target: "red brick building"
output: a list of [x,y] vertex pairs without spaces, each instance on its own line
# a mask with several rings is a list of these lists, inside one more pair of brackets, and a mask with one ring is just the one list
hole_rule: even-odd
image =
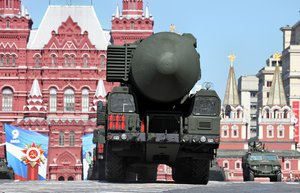
[[[226,174],[226,178],[229,180],[241,180],[243,175],[242,166],[242,155],[247,151],[248,147],[248,141],[250,138],[250,128],[245,119],[243,106],[242,108],[238,94],[238,93],[235,75],[233,64],[234,59],[231,59],[231,63],[229,71],[227,84],[223,104],[221,108],[221,117],[220,140],[220,146],[218,152],[218,156],[217,161],[220,166],[223,167]],[[233,58],[235,57],[232,55],[230,56]]]
[[[48,166],[47,179],[56,180],[82,180],[82,171],[81,138],[84,134],[92,132],[96,125],[95,113],[96,109],[96,101],[105,100],[106,93],[110,91],[115,84],[105,82],[106,70],[106,50],[108,45],[112,43],[120,44],[129,43],[153,34],[153,21],[147,7],[144,15],[142,0],[123,0],[123,10],[121,16],[118,11],[112,18],[112,31],[104,31],[92,6],[60,6],[50,5],[43,18],[38,29],[32,29],[32,21],[27,11],[21,9],[21,0],[0,0],[0,114],[0,145],[5,141],[4,123],[11,124],[48,135],[50,140],[49,145]],[[4,157],[4,146],[0,146],[0,157]]]
[[240,104],[237,88],[233,65],[231,65],[229,73],[225,96],[221,113],[221,128],[220,132],[221,138],[220,147],[217,160],[220,166],[224,167],[227,179],[231,181],[239,181],[243,180],[242,157],[248,150],[248,140],[254,140],[262,142],[265,146],[266,150],[276,153],[281,158],[282,170],[284,177],[283,179],[286,180],[291,177],[294,178],[300,176],[300,153],[295,150],[296,145],[294,135],[294,116],[290,106],[287,105],[279,65],[275,69],[272,85],[268,99],[267,105],[260,108],[258,115],[258,129],[257,136],[251,139],[250,130],[244,119],[243,108]]

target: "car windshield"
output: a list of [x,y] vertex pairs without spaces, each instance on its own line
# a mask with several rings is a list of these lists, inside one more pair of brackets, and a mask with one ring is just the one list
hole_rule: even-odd
[[264,160],[267,161],[273,161],[278,159],[276,155],[251,155],[249,159],[251,160],[260,161]]

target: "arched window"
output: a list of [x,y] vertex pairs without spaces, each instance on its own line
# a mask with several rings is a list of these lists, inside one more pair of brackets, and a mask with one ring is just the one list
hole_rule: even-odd
[[105,67],[105,57],[106,56],[102,55],[100,57],[100,67],[103,68]]
[[14,55],[12,55],[12,66],[15,66],[16,62],[16,56]]
[[58,179],[58,181],[65,181],[65,180],[63,176],[60,176]]
[[224,169],[229,169],[229,163],[226,159],[224,162],[223,160],[223,165]]
[[35,58],[35,63],[36,67],[40,67],[40,56],[37,55]]
[[235,169],[239,170],[240,168],[241,170],[241,162],[240,161],[236,161],[235,164]]
[[69,56],[65,55],[65,67],[68,67],[69,63]]
[[10,28],[10,21],[8,19],[6,22],[6,28]]
[[274,127],[272,125],[268,125],[267,128],[267,138],[274,138]]
[[87,89],[83,89],[82,92],[82,112],[88,112],[89,108],[89,90]]
[[237,118],[241,118],[241,110],[237,110]]
[[229,129],[227,125],[226,125],[222,127],[222,137],[226,138],[229,137],[228,129],[229,131]]
[[0,55],[0,66],[3,67],[4,65],[4,55]]
[[57,104],[57,90],[55,88],[51,88],[50,91],[50,112],[56,112]]
[[66,91],[65,89],[64,96],[64,111],[70,112],[74,111],[75,102],[74,91],[71,89],[67,89]]
[[134,28],[134,22],[132,22],[134,21],[130,22],[130,29],[133,30]]
[[268,109],[266,111],[266,118],[269,118],[270,117],[270,113]]
[[83,64],[84,62],[84,67],[87,67],[88,65],[88,56],[86,55],[84,55],[84,60]]
[[3,88],[2,95],[2,111],[5,112],[9,112],[13,110],[12,106],[13,104],[13,91],[9,88],[5,88],[4,90]]
[[6,65],[9,66],[10,66],[10,56],[8,55],[6,55]]
[[273,112],[273,118],[276,119],[280,118],[279,115],[279,110],[277,109],[276,108]]
[[53,53],[53,55],[51,55],[51,62],[52,66],[55,66],[56,62],[56,57]]
[[70,139],[69,137],[69,141],[70,145],[69,143],[70,146],[75,146],[75,132],[71,131],[69,135]]
[[284,166],[285,171],[286,170],[290,170],[291,169],[291,165],[290,161],[285,161]]
[[68,177],[68,181],[74,181],[74,177],[70,176]]
[[231,127],[232,132],[231,135],[233,138],[235,138],[239,137],[238,126],[234,125]]
[[75,59],[73,58],[75,58],[73,54],[71,57],[71,61],[70,64],[71,62],[71,67],[74,67]]
[[65,132],[61,131],[59,133],[59,146],[64,146],[64,133]]
[[286,118],[284,119],[288,118],[288,110],[286,108],[284,111],[283,118]]
[[285,130],[283,126],[281,125],[279,125],[277,129],[277,137],[280,138],[284,138],[284,130]]

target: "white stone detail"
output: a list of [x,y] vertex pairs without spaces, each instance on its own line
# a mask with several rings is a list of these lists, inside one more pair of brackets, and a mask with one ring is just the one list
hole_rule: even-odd
[[38,96],[36,97],[42,96],[42,94],[40,89],[39,84],[37,79],[34,79],[33,83],[29,96],[33,97],[34,96]]
[[115,18],[119,18],[120,16],[119,6],[117,4],[116,11]]
[[146,6],[145,13],[145,18],[149,18],[150,17],[149,8],[150,7]]
[[95,95],[98,99],[99,97],[100,96],[104,98],[107,94],[106,91],[103,81],[103,80],[100,79],[98,82],[98,83]]

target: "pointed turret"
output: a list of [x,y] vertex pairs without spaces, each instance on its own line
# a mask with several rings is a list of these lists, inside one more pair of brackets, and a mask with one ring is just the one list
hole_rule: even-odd
[[281,57],[281,56],[279,53],[275,53],[274,56],[276,60],[276,64],[275,71],[273,77],[272,84],[268,100],[267,105],[272,106],[278,105],[279,106],[283,106],[287,105],[285,93],[282,79],[279,65],[279,61]]
[[106,91],[103,80],[100,79],[98,82],[97,88],[95,93],[95,97],[99,98],[100,97],[105,98],[106,94],[107,94]]
[[147,5],[145,9],[145,18],[149,18],[150,16],[149,10],[149,6]]
[[230,56],[229,54],[229,58],[231,62],[228,78],[225,95],[223,103],[224,106],[229,105],[233,106],[237,106],[241,104],[240,103],[239,99],[237,86],[234,69],[233,65],[234,59],[235,61],[235,57],[232,53]]
[[119,5],[117,4],[115,16],[115,18],[119,18],[120,16]]
[[37,79],[34,79],[31,89],[29,96],[32,97],[36,96],[37,97],[42,96],[38,81]]
[[38,80],[36,79],[34,79],[30,92],[28,96],[27,104],[25,105],[24,106],[24,110],[27,115],[26,115],[29,119],[32,118],[34,119],[35,118],[39,117],[44,118],[46,114],[46,110],[47,108],[44,103],[41,91]]

